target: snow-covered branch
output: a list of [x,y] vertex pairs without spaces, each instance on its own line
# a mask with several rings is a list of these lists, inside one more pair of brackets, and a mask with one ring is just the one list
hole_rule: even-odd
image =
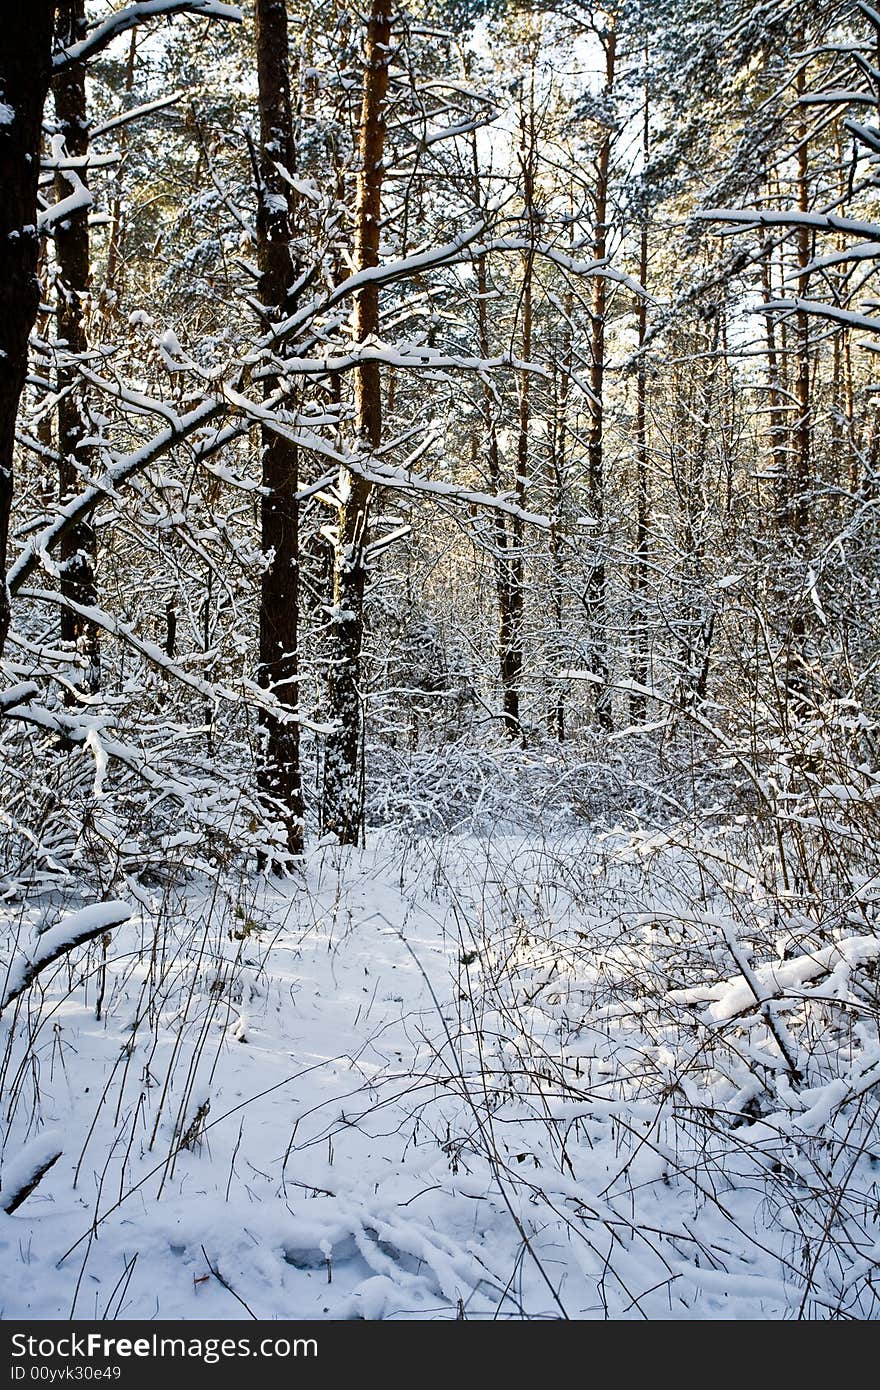
[[693,216],[698,220],[710,222],[721,222],[733,224],[736,231],[745,231],[757,227],[808,228],[821,231],[850,233],[870,241],[880,241],[880,225],[831,213],[803,212],[792,210],[779,211],[756,209],[735,209],[705,208],[696,210]]
[[140,0],[119,10],[94,27],[84,39],[56,53],[52,63],[55,71],[60,71],[74,63],[84,61],[105,48],[118,36],[147,21],[157,18],[189,13],[202,18],[223,20],[229,22],[242,22],[242,13],[238,7],[215,0]]
[[880,319],[848,310],[832,304],[810,299],[795,298],[773,300],[750,309],[750,312],[759,314],[770,313],[791,313],[798,312],[827,319],[850,328],[861,329],[874,333],[880,333]]
[[22,994],[44,969],[74,948],[130,920],[132,911],[126,903],[115,901],[95,904],[69,915],[54,927],[38,936],[32,948],[26,951],[17,950],[6,967],[5,983],[0,994],[0,1012]]
[[186,89],[182,88],[169,94],[124,110],[114,117],[93,126],[90,130],[90,135],[93,139],[125,126],[145,116],[168,108],[183,99],[187,94]]
[[9,1216],[18,1209],[37,1187],[44,1176],[51,1169],[61,1156],[63,1151],[58,1133],[54,1130],[41,1133],[37,1138],[27,1142],[11,1160],[7,1159],[3,1163],[2,1184],[0,1188],[0,1209]]
[[177,424],[160,431],[139,448],[117,458],[99,483],[90,486],[59,509],[58,514],[27,543],[9,570],[7,580],[10,593],[14,595],[25,582],[43,558],[82,521],[88,517],[104,496],[167,452],[222,416],[227,407],[219,397],[209,397],[178,420]]

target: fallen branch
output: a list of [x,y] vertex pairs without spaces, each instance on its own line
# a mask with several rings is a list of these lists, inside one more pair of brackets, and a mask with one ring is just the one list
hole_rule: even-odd
[[0,1209],[7,1214],[13,1213],[32,1193],[45,1175],[62,1155],[62,1147],[58,1131],[44,1131],[21,1148],[12,1159],[5,1153],[3,1167],[3,1179],[0,1185]]
[[756,999],[762,1004],[783,999],[792,991],[800,990],[805,984],[833,971],[842,964],[854,968],[880,955],[880,938],[869,936],[851,937],[795,958],[749,969],[751,980],[740,975],[721,981],[714,985],[673,989],[667,996],[670,1001],[692,1005],[703,1004],[707,1006],[702,1020],[708,1025],[727,1022],[753,1009]]
[[91,940],[109,930],[130,920],[131,909],[124,903],[118,901],[94,904],[71,915],[38,937],[33,953],[20,952],[11,959],[7,968],[6,981],[0,1000],[0,1013],[26,990],[43,970],[75,947]]

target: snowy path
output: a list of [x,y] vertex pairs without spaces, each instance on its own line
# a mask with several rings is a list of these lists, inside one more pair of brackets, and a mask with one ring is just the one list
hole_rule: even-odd
[[[3,1171],[58,1134],[64,1155],[15,1214],[0,1217],[0,1305],[4,1317],[190,1318],[782,1317],[797,1312],[799,1292],[791,1219],[763,1187],[770,1160],[734,1139],[723,1157],[709,1136],[686,1153],[663,1099],[639,1098],[634,1080],[645,1070],[646,1044],[570,1016],[587,1008],[588,980],[562,977],[552,931],[570,932],[572,908],[561,889],[523,926],[522,903],[538,897],[536,885],[490,883],[491,855],[473,852],[456,865],[457,881],[427,855],[407,869],[386,845],[354,856],[319,850],[310,861],[307,889],[242,884],[232,898],[173,903],[114,934],[100,1020],[96,1019],[101,949],[80,953],[93,973],[58,966],[44,994],[29,999],[32,1042],[22,1066],[23,1013],[4,1064],[10,1136]],[[488,942],[514,982],[507,994],[489,988]]]
[[[421,1052],[443,1031],[422,971],[448,996],[448,955],[435,922],[424,915],[414,924],[412,906],[386,883],[361,879],[347,889],[318,869],[303,922],[303,898],[292,886],[262,894],[255,912],[271,925],[247,935],[239,978],[240,1009],[223,1001],[208,1021],[205,1001],[196,1001],[174,1061],[172,1096],[150,1153],[143,1110],[162,1086],[174,1051],[174,1013],[158,1029],[158,1045],[120,1065],[120,1014],[99,1025],[78,990],[56,1010],[46,1029],[59,1054],[40,1082],[41,1116],[66,1138],[65,1157],[18,1216],[1,1219],[3,1262],[3,1316],[67,1316],[74,1302],[78,1316],[247,1317],[247,1312],[211,1272],[211,1265],[261,1318],[389,1316],[409,1310],[422,1316],[446,1312],[471,1295],[487,1272],[467,1247],[483,1240],[481,1204],[441,1192],[431,1201],[412,1199],[450,1170],[431,1133],[419,1134]],[[193,1147],[166,1164],[184,1080],[189,1084],[187,1120],[209,1096],[206,1130]],[[94,1115],[94,1094],[107,1090],[73,1190],[73,1171]],[[118,1113],[116,1149],[108,1161],[105,1128]],[[195,1080],[188,1069],[200,1041],[203,1045]],[[403,926],[413,955],[400,938]]]

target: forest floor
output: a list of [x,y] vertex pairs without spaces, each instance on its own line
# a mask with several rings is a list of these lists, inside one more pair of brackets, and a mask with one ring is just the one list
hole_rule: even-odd
[[[312,849],[300,880],[243,879],[140,890],[131,921],[44,972],[3,1021],[3,1190],[59,1147],[63,1154],[14,1213],[0,1216],[0,1314],[12,1318],[758,1318],[877,1316],[880,1231],[879,1044],[865,1004],[880,941],[864,924],[874,892],[861,893],[862,924],[783,922],[728,853],[714,876],[709,858],[665,839],[582,832],[557,835],[440,836],[409,843],[389,831],[369,837],[366,850]],[[19,948],[70,907],[6,908],[6,934]]]

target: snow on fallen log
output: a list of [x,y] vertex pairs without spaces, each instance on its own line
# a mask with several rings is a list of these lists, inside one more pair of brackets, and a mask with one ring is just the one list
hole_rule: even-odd
[[73,913],[39,936],[29,951],[19,950],[8,963],[5,981],[0,992],[0,1012],[28,988],[40,972],[76,946],[87,942],[107,931],[130,920],[132,911],[127,904],[117,901],[97,903]]
[[4,1163],[0,1177],[0,1209],[7,1214],[13,1213],[35,1189],[48,1171],[61,1156],[63,1152],[58,1131],[46,1131],[24,1146],[12,1160]]
[[752,973],[759,994],[741,974],[709,987],[701,986],[672,990],[667,997],[674,1002],[688,1004],[709,1004],[704,1016],[704,1023],[725,1022],[763,1002],[778,998],[834,970],[843,963],[852,969],[880,955],[880,937],[860,936],[850,938],[793,959],[755,968]]
[[4,712],[30,700],[39,693],[39,688],[34,682],[28,681],[7,687],[0,691],[0,713]]

